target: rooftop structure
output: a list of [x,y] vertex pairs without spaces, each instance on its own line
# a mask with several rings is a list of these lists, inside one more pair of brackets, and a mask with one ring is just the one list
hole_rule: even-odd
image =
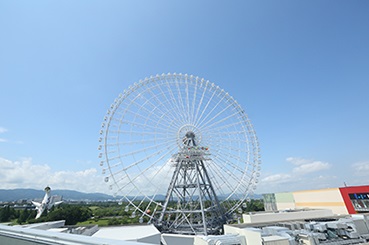
[[133,241],[145,243],[156,244],[160,244],[161,235],[159,231],[155,227],[154,225],[141,225],[137,226],[133,225],[131,226],[127,226],[105,227],[101,227],[97,232],[92,235],[92,237],[101,238],[106,238],[120,240],[129,241]]
[[[343,215],[339,215],[328,216],[327,212],[324,217],[311,218],[307,218],[300,213],[306,212],[308,214],[310,210],[302,210],[298,211],[290,211],[295,215],[275,222],[273,213],[269,213],[273,219],[264,219],[263,222],[254,222],[239,224],[230,224],[224,225],[225,234],[216,236],[172,234],[160,234],[158,230],[152,225],[109,227],[98,228],[97,226],[87,227],[63,227],[64,221],[51,222],[22,226],[11,226],[0,225],[0,244],[18,244],[22,245],[39,244],[61,244],[70,245],[81,244],[132,245],[136,244],[193,245],[212,245],[216,244],[231,245],[296,245],[307,244],[311,245],[352,244],[364,244],[369,242],[369,214]],[[263,212],[264,216],[268,214],[268,212]],[[261,214],[249,214],[257,216]]]
[[[271,212],[265,212],[254,214],[250,214],[250,216],[262,216],[263,218],[249,219],[253,222],[234,225],[224,225],[225,234],[241,235],[245,237],[247,244],[259,245],[266,244],[292,245],[303,244],[317,245],[322,244],[363,244],[369,241],[369,214],[343,215],[336,215],[328,216],[330,210],[321,217],[318,216],[319,212],[311,213],[310,210],[296,210],[287,212],[279,212],[280,216],[276,216]],[[277,217],[282,218],[277,221]],[[309,213],[313,215],[309,217]],[[314,214],[317,217],[313,218]],[[285,218],[283,214],[287,215]]]
[[47,230],[31,229],[23,227],[0,225],[0,244],[6,244],[29,245],[37,244],[52,245],[58,244],[63,245],[102,245],[100,244],[109,245],[147,245],[147,243],[142,243],[127,241],[109,239],[105,238],[101,238],[79,235],[65,233],[61,233]]

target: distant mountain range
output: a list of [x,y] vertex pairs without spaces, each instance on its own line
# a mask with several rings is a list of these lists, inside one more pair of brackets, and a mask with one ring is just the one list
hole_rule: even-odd
[[[23,200],[29,200],[42,199],[46,193],[42,190],[28,189],[14,189],[8,190],[0,189],[0,202],[5,202]],[[86,193],[70,190],[52,190],[50,195],[55,195],[62,196],[64,200],[73,200],[77,201],[88,200],[94,201],[113,200],[117,199],[110,195],[99,193]]]
[[[62,196],[63,200],[76,201],[97,201],[114,200],[118,200],[123,197],[113,197],[113,196],[101,193],[86,193],[70,190],[52,190],[50,195],[55,195]],[[28,189],[12,189],[10,190],[0,189],[0,202],[9,202],[23,200],[39,200],[43,198],[45,194],[44,190]],[[155,199],[158,201],[164,201],[166,196],[158,194]],[[254,199],[259,199],[263,197],[257,194],[252,197]],[[219,200],[222,200],[226,197],[218,196]],[[136,197],[136,200],[141,200],[143,197]]]

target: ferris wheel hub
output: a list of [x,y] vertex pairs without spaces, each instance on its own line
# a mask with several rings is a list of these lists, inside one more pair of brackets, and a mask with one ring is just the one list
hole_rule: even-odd
[[195,133],[191,131],[188,131],[185,136],[189,139],[194,140],[195,138]]
[[195,142],[195,138],[196,140],[196,144],[193,146],[198,145],[201,143],[202,137],[200,130],[195,126],[191,124],[186,124],[181,127],[180,128],[177,133],[177,143],[180,148],[182,148],[184,145],[188,145],[188,141]]

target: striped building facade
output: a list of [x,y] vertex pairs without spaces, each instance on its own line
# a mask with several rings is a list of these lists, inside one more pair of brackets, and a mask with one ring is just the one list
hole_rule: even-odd
[[369,212],[369,185],[365,186],[357,186],[337,188],[332,188],[313,190],[290,192],[266,194],[263,195],[264,201],[265,211],[273,211],[293,209],[302,209],[306,208],[313,209],[330,209],[335,214],[354,214],[358,213]]

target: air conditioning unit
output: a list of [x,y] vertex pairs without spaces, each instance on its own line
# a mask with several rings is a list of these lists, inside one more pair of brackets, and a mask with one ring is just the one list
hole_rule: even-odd
[[233,235],[229,234],[230,235],[209,236],[196,236],[194,241],[194,245],[246,245],[246,241],[244,236],[237,235]]

